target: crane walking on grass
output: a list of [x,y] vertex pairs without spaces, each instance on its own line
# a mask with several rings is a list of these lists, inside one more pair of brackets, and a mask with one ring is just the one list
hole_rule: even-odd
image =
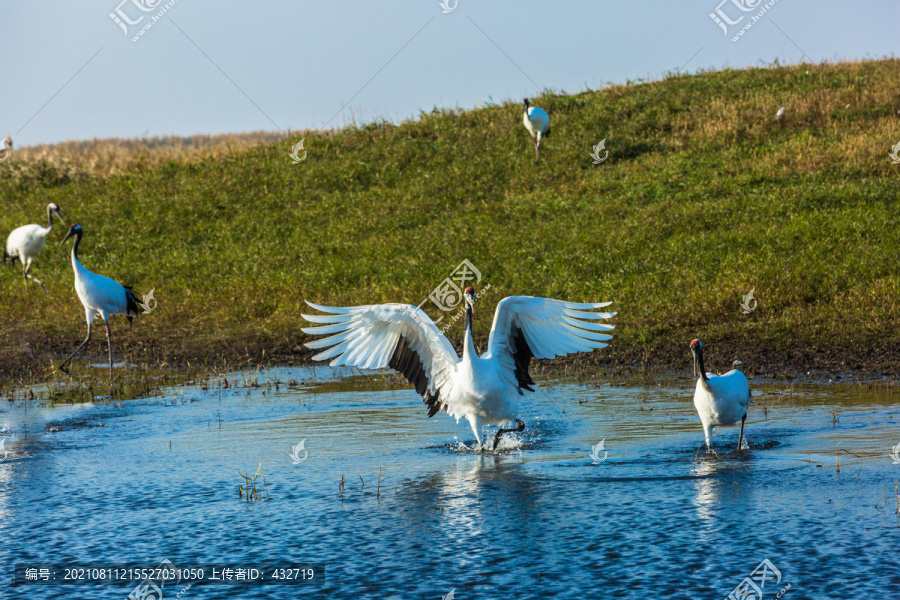
[[[307,303],[313,308],[328,315],[302,315],[307,321],[324,325],[302,329],[307,335],[335,334],[306,344],[311,349],[328,348],[315,356],[314,360],[332,359],[331,366],[347,365],[365,369],[391,368],[403,374],[422,396],[430,417],[443,410],[458,420],[465,416],[473,430],[479,449],[483,449],[482,426],[500,424],[492,445],[496,451],[502,433],[524,430],[524,423],[516,417],[515,399],[526,391],[534,391],[528,369],[531,358],[549,359],[577,352],[586,352],[605,347],[612,336],[601,332],[611,330],[615,326],[593,322],[614,317],[615,313],[593,312],[612,303],[574,303],[537,297],[515,296],[505,298],[497,306],[486,353],[479,357],[473,344],[472,326],[475,298],[472,286],[465,289],[466,328],[462,359],[426,313],[416,306],[401,304],[386,304],[337,308]],[[503,429],[511,421],[518,426],[514,429]]]
[[46,228],[36,224],[25,225],[17,228],[11,232],[7,240],[4,256],[4,261],[9,258],[13,266],[17,259],[22,261],[24,272],[24,281],[26,288],[29,279],[38,284],[46,291],[46,286],[30,274],[30,269],[33,261],[40,253],[48,236],[54,226],[53,214],[57,215],[62,223],[63,219],[59,206],[53,202],[47,205],[48,224]]
[[546,111],[537,107],[531,107],[529,99],[525,97],[524,102],[524,111],[523,122],[530,135],[534,139],[536,155],[535,163],[537,163],[540,148],[542,140],[550,135],[550,124],[549,117]]
[[81,225],[73,224],[61,245],[71,237],[76,238],[71,253],[72,266],[74,271],[76,292],[85,309],[87,325],[87,337],[58,368],[62,371],[68,373],[66,366],[72,359],[91,339],[92,323],[95,317],[103,318],[106,328],[109,357],[110,381],[113,377],[113,367],[109,321],[109,317],[116,314],[124,314],[131,324],[138,311],[138,302],[131,288],[122,285],[110,278],[93,273],[82,265],[77,254],[83,231]]
[[[735,425],[739,420],[741,424],[738,447],[741,451],[743,444],[743,431],[751,396],[748,380],[742,372],[735,368],[721,376],[706,372],[704,366],[702,341],[695,339],[690,344],[694,362],[694,375],[699,375],[694,397],[694,403],[704,428],[707,453],[711,452],[710,440],[714,427]],[[739,365],[740,361],[735,361],[733,367]]]

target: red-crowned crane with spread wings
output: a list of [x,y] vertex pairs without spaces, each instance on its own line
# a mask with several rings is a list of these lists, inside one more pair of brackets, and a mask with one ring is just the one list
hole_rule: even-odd
[[[528,369],[532,358],[549,359],[578,352],[588,352],[605,347],[613,325],[597,322],[614,317],[616,313],[594,312],[612,303],[574,303],[538,297],[512,296],[504,299],[497,305],[486,354],[478,356],[473,344],[472,322],[475,300],[474,288],[465,289],[466,328],[462,359],[426,313],[416,306],[404,304],[385,304],[350,307],[330,307],[307,303],[325,315],[302,315],[307,320],[320,325],[302,329],[307,334],[331,334],[306,344],[311,349],[326,349],[313,357],[316,361],[332,359],[330,365],[374,369],[391,368],[403,374],[422,396],[431,417],[442,410],[458,420],[464,416],[471,426],[479,447],[483,447],[482,426],[496,424],[501,426],[494,439],[495,450],[503,432],[524,430],[524,424],[516,415],[516,399],[527,391],[534,391]],[[514,421],[518,428],[502,429]]]

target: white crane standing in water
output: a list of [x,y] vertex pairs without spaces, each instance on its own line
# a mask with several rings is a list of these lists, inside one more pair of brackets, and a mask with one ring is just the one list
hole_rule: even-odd
[[24,280],[26,287],[29,279],[38,284],[46,291],[46,286],[30,274],[30,270],[32,263],[42,250],[46,239],[53,227],[53,214],[57,215],[62,223],[63,219],[59,206],[53,202],[47,205],[48,224],[46,228],[36,224],[24,225],[13,230],[8,237],[5,248],[4,261],[8,258],[13,266],[17,259],[22,261],[24,272]]
[[[456,419],[466,417],[473,431],[479,447],[483,449],[482,426],[500,424],[492,445],[495,451],[502,433],[524,430],[524,423],[516,417],[515,398],[534,388],[528,369],[531,358],[549,359],[577,352],[586,352],[605,347],[612,336],[601,332],[611,330],[615,326],[593,322],[614,317],[615,313],[592,312],[612,303],[574,303],[537,297],[515,296],[505,298],[497,306],[486,353],[479,357],[474,347],[472,326],[475,298],[472,286],[465,289],[466,328],[462,359],[426,313],[416,306],[401,304],[386,304],[338,308],[306,303],[327,315],[302,315],[306,320],[324,325],[302,329],[306,334],[335,334],[306,344],[312,349],[329,348],[315,356],[314,360],[332,359],[331,366],[351,366],[366,369],[391,368],[403,374],[422,396],[430,417],[443,410]],[[504,429],[503,425],[514,422],[518,425],[515,429]]]
[[[731,426],[741,421],[738,449],[742,450],[743,440],[743,431],[751,396],[748,380],[743,373],[735,368],[721,376],[705,372],[703,356],[702,341],[695,339],[690,344],[694,362],[694,375],[699,375],[694,397],[694,403],[703,425],[708,454],[711,450],[710,439],[716,426]],[[739,365],[740,361],[735,361],[733,367]]]
[[111,337],[109,323],[109,317],[116,314],[124,314],[131,324],[138,311],[138,302],[132,290],[107,277],[93,273],[85,268],[78,258],[78,248],[84,232],[80,225],[73,224],[61,245],[71,237],[76,238],[71,253],[71,258],[75,279],[75,290],[85,309],[87,325],[87,337],[59,367],[61,371],[68,373],[66,366],[72,359],[91,339],[92,321],[98,316],[103,319],[106,329],[109,357],[110,383],[113,378],[113,365],[111,349]]
[[524,98],[524,109],[523,122],[530,135],[535,140],[536,164],[539,157],[539,152],[542,140],[550,135],[550,124],[549,117],[546,111],[537,107],[531,107],[529,98]]

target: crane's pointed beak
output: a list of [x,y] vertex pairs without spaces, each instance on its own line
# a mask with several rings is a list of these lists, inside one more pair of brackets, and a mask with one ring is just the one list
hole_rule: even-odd
[[74,230],[70,228],[70,229],[64,239],[61,241],[60,246],[63,246],[68,239],[73,236],[73,232]]
[[62,214],[60,208],[59,210],[58,208],[53,210],[53,211],[58,217],[61,223],[65,223],[65,221]]
[[475,305],[474,294],[466,293],[465,296],[466,306],[470,308],[473,314],[475,311],[474,307]]

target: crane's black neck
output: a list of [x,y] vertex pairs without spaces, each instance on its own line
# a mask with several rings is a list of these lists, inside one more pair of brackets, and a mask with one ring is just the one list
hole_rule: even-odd
[[72,257],[77,260],[78,258],[78,248],[83,234],[84,233],[80,230],[75,233],[75,239],[72,250]]
[[706,371],[704,363],[702,347],[696,351],[695,357],[698,367],[700,371],[700,378],[704,381],[708,381],[708,377]]
[[48,221],[48,225],[46,229],[51,230],[53,226],[53,214],[50,206],[47,207]]
[[463,361],[471,361],[474,356],[476,356],[472,331],[472,323],[473,309],[471,304],[466,299],[466,322],[465,337],[463,349]]

